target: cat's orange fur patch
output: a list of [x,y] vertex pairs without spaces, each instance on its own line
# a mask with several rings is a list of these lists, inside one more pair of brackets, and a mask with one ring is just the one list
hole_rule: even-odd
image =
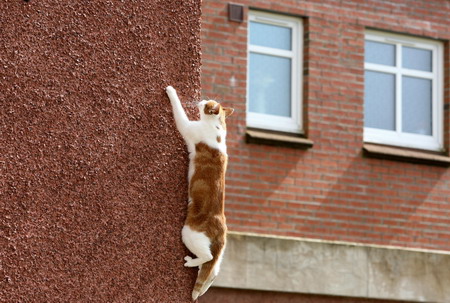
[[227,161],[227,156],[222,153],[217,149],[211,147],[204,143],[198,143],[196,146],[196,154],[194,159],[195,171],[191,179],[189,191],[191,199],[191,202],[188,207],[188,215],[186,219],[186,224],[196,231],[205,232],[210,239],[215,237],[226,230],[220,225],[225,225],[224,206],[224,197],[225,177]]
[[204,263],[198,277],[194,290],[200,291],[201,287],[208,278],[221,253],[225,246],[227,229],[224,212],[224,201],[225,177],[227,162],[227,156],[222,153],[217,149],[213,148],[203,143],[199,143],[195,146],[196,150],[196,154],[194,159],[195,171],[191,179],[189,191],[191,202],[188,206],[188,213],[185,224],[189,226],[192,230],[205,233],[211,241],[210,251],[213,257],[211,261]]

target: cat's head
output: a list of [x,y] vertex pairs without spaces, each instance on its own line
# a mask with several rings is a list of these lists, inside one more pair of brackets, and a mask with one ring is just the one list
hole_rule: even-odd
[[234,111],[234,109],[232,108],[226,107],[222,107],[221,104],[213,100],[204,100],[200,102],[199,101],[198,106],[199,110],[201,119],[215,119],[226,118],[231,115]]

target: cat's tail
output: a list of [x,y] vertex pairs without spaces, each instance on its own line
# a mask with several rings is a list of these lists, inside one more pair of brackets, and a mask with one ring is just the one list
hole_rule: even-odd
[[221,259],[221,255],[217,256],[214,256],[212,260],[201,265],[195,284],[192,294],[192,297],[194,301],[200,296],[204,294],[209,288],[214,281],[218,274],[220,267]]

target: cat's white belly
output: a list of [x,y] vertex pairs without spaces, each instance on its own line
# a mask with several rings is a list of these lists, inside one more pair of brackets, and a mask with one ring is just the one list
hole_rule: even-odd
[[[195,172],[195,165],[194,161],[196,154],[195,150],[191,152],[190,151],[189,157],[190,159],[189,164],[188,175],[188,179],[189,185],[191,180]],[[190,196],[189,199],[190,201]]]

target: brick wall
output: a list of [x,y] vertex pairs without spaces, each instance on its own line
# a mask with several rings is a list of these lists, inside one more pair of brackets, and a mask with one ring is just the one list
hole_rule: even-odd
[[[280,235],[443,250],[450,250],[450,169],[445,167],[371,158],[362,155],[364,116],[364,32],[370,28],[445,40],[444,61],[445,147],[449,146],[449,117],[450,89],[448,73],[450,69],[448,40],[450,36],[450,2],[446,1],[345,1],[261,1],[233,1],[245,6],[243,23],[228,21],[227,1],[204,0],[202,23],[202,81],[203,97],[219,99],[237,110],[229,122],[228,142],[230,161],[227,182],[227,219],[230,230]],[[249,7],[302,17],[304,24],[304,40],[303,86],[304,118],[307,136],[315,145],[307,150],[245,143],[246,119],[247,21]]]

